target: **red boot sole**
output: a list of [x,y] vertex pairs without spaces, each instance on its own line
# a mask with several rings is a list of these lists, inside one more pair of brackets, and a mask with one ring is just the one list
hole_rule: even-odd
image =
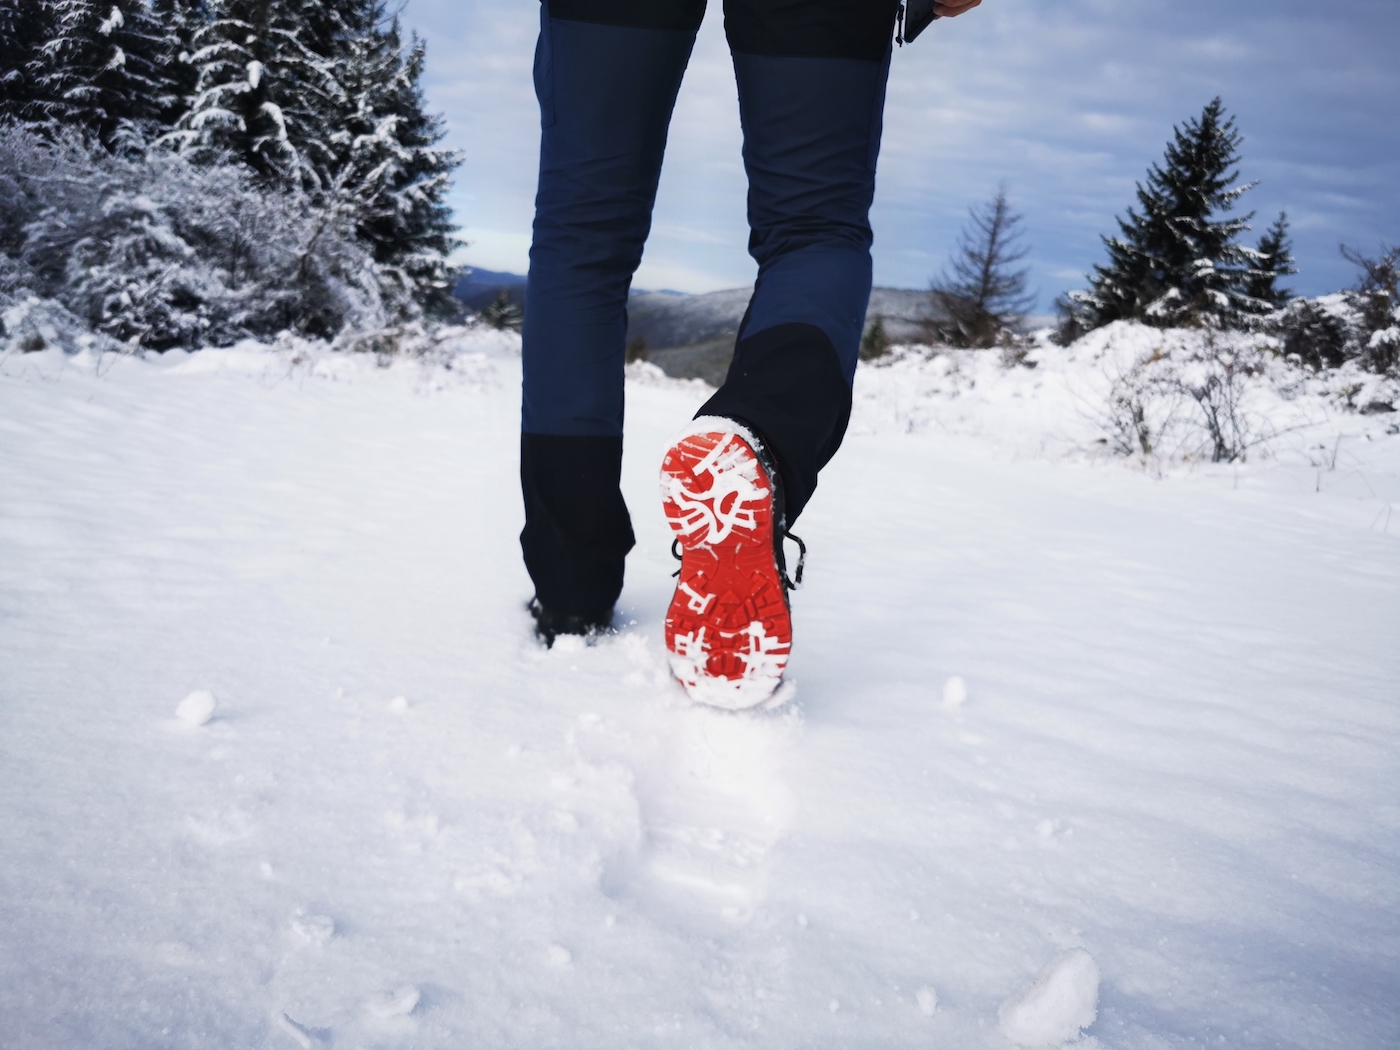
[[663,509],[683,552],[679,580],[665,620],[665,638],[673,673],[695,701],[728,709],[753,707],[768,699],[780,685],[791,647],[791,619],[783,582],[774,551],[774,485],[755,451],[756,439],[743,428],[726,420],[700,420],[667,451],[661,468]]

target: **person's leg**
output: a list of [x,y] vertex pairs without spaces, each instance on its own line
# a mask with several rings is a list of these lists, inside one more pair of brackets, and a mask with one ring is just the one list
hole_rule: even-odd
[[852,383],[871,285],[869,210],[873,197],[884,100],[897,0],[725,0],[726,30],[733,54],[744,133],[744,160],[749,179],[750,253],[760,266],[755,292],[739,332],[735,357],[724,384],[698,414],[736,419],[760,435],[776,458],[784,485],[787,522],[795,520],[816,488],[817,474],[839,447],[849,418]]
[[622,587],[624,560],[635,539],[619,486],[622,445],[624,348],[627,294],[648,233],[671,112],[705,7],[705,0],[545,0],[534,76],[542,114],[541,161],[523,334],[524,360],[521,473],[527,521],[520,540],[539,604],[555,625],[605,624]]

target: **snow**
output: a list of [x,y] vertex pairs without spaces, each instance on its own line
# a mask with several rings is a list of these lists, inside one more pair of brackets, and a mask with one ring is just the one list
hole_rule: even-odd
[[926,986],[918,989],[915,994],[916,1003],[923,1014],[928,1017],[933,1017],[937,1009],[938,1001],[936,993],[933,989]]
[[178,705],[175,712],[177,718],[191,726],[202,726],[209,722],[213,716],[217,707],[217,702],[213,693],[207,690],[197,690],[187,695]]
[[[1393,1048],[1400,1027],[1400,441],[1391,414],[1361,415],[1341,408],[1343,393],[1318,379],[1284,395],[1260,385],[1254,411],[1283,421],[1243,464],[1110,456],[1086,405],[1104,384],[1105,358],[1138,339],[1130,330],[1005,369],[994,354],[894,359],[861,367],[852,431],[800,523],[810,554],[779,704],[741,715],[691,705],[669,675],[660,631],[671,589],[670,535],[656,499],[657,465],[708,390],[633,366],[624,483],[638,534],[617,624],[596,646],[564,638],[550,651],[532,642],[518,557],[518,361],[513,335],[470,331],[450,353],[389,363],[289,344],[143,359],[90,352],[10,354],[0,360],[0,1011],[7,1045],[65,1047],[1009,1047],[1010,1022],[1063,1041],[1093,1011],[1085,959],[1099,972],[1097,1012],[1074,1046]],[[192,691],[217,696],[217,716],[189,732],[169,732],[172,711]]]
[[999,1029],[1011,1042],[1024,1047],[1057,1046],[1077,1037],[1083,1029],[1093,1024],[1097,1014],[1100,974],[1093,957],[1082,948],[1074,948],[1058,955],[1046,965],[1029,985],[1003,1003],[998,1012]]
[[955,675],[948,678],[945,682],[942,689],[942,701],[945,707],[952,708],[960,708],[968,699],[968,689],[965,681],[961,676]]

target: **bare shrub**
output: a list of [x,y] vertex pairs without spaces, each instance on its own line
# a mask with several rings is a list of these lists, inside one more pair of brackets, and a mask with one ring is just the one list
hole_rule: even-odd
[[1104,436],[1102,442],[1117,454],[1151,460],[1206,458],[1213,462],[1236,462],[1272,434],[1265,420],[1249,409],[1253,385],[1263,378],[1266,352],[1259,341],[1240,338],[1227,341],[1214,332],[1206,334],[1197,349],[1179,346],[1170,351],[1164,345],[1136,358],[1128,368],[1106,371],[1109,382],[1087,413]]
[[1257,352],[1221,345],[1212,332],[1207,338],[1201,358],[1176,381],[1196,405],[1200,414],[1197,423],[1205,430],[1211,462],[1233,462],[1244,459],[1247,452],[1259,439],[1258,428],[1252,416],[1245,410],[1246,380],[1259,374],[1263,367]]
[[1159,348],[1135,360],[1127,369],[1109,369],[1108,374],[1109,383],[1101,403],[1091,409],[1090,414],[1105,436],[1105,442],[1116,454],[1148,458],[1158,455],[1168,434],[1174,429],[1181,402],[1179,390],[1165,373],[1161,365],[1167,359]]

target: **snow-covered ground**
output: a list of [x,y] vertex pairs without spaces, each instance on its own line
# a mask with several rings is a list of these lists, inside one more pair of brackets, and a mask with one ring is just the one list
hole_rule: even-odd
[[795,598],[794,695],[779,709],[736,716],[691,706],[668,678],[659,643],[672,566],[654,478],[662,450],[707,392],[636,366],[630,386],[625,486],[638,531],[616,637],[544,651],[529,637],[516,476],[518,358],[508,336],[465,336],[451,365],[240,349],[150,359],[16,354],[0,360],[0,1037],[4,1047],[986,1047],[1069,1040],[1087,1022],[1079,1047],[1392,1048],[1400,1043],[1400,446],[1386,417],[1333,413],[1322,396],[1294,404],[1308,419],[1244,465],[1139,467],[1096,446],[1092,405],[1106,364],[1044,347],[1036,369],[1001,369],[992,355],[913,356],[861,369],[852,431],[799,528],[809,547],[808,584]]

